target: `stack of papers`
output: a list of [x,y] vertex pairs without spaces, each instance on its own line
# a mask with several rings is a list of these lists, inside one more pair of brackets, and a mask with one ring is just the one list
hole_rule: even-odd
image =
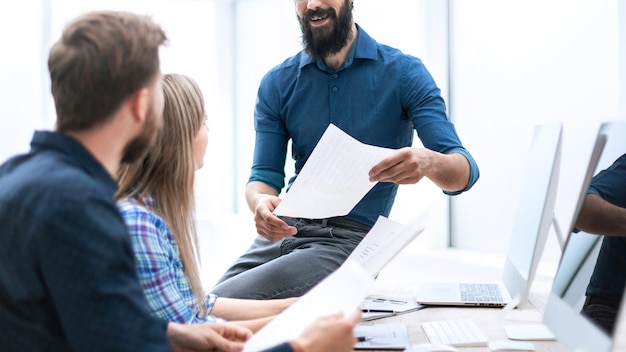
[[426,307],[418,303],[407,301],[382,298],[369,298],[362,301],[360,308],[362,312],[362,321],[369,321],[393,316],[407,313],[419,310]]

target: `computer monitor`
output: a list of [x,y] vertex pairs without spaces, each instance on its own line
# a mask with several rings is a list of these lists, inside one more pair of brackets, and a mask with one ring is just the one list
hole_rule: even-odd
[[421,282],[415,299],[422,305],[444,306],[502,307],[506,305],[510,307],[522,307],[527,303],[531,285],[534,279],[553,218],[560,164],[562,122],[551,122],[536,126],[527,160],[517,205],[516,214],[509,240],[509,244],[501,276],[501,282],[497,282],[495,287],[500,297],[468,297],[463,292],[466,288],[478,285],[477,292],[481,291],[481,286],[488,284],[493,294],[493,282],[469,282],[465,279],[460,282]]
[[536,126],[523,179],[522,190],[519,199],[502,276],[503,281],[512,297],[519,297],[520,301],[517,306],[522,307],[527,303],[531,285],[536,273],[554,216],[554,212],[560,166],[561,152],[561,140],[562,122],[551,122]]
[[[419,303],[425,305],[449,306],[498,307],[508,306],[513,307],[523,306],[527,303],[531,284],[535,275],[553,217],[560,161],[562,122],[557,122],[536,125],[522,180],[521,191],[519,195],[516,212],[500,282],[478,282],[465,281],[452,283],[426,282],[420,283],[416,299]],[[486,283],[489,293],[498,293],[497,298],[490,295],[479,295],[475,296],[464,294],[470,286],[476,292],[480,292]]]
[[580,313],[585,297],[585,291],[594,268],[602,237],[583,232],[573,233],[574,228],[592,178],[598,171],[607,168],[615,160],[626,151],[626,141],[623,137],[626,133],[626,121],[603,123],[599,129],[579,193],[575,209],[567,230],[569,234],[554,281],[553,286],[544,311],[543,322],[560,342],[564,346],[569,350],[584,351],[605,352],[610,350],[612,341],[611,337],[589,319]]

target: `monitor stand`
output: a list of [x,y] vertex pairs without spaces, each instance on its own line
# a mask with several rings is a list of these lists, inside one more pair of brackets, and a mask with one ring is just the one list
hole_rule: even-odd
[[512,325],[504,326],[505,331],[508,338],[514,340],[534,340],[545,341],[556,340],[555,336],[551,332],[544,324],[540,323],[534,324],[528,324]]
[[[512,340],[525,340],[548,341],[556,340],[556,338],[548,328],[541,322],[527,324],[505,325],[504,327],[507,337]],[[552,224],[559,245],[562,252],[566,243],[555,215],[553,213]],[[502,312],[506,315],[506,309]]]

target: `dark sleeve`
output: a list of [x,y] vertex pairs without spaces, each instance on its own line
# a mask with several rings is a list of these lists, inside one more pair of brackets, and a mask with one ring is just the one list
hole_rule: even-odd
[[167,322],[151,318],[135,269],[130,240],[126,228],[114,202],[94,196],[76,197],[53,210],[53,215],[43,221],[45,228],[37,232],[43,234],[37,247],[40,271],[53,304],[57,311],[63,332],[73,350],[82,351],[169,351],[169,345],[166,335]]
[[593,178],[589,189],[589,193],[596,194],[611,204],[621,207],[626,207],[626,153],[619,158],[608,168],[600,172]]
[[290,344],[286,342],[271,348],[264,351],[262,352],[294,352],[294,351]]

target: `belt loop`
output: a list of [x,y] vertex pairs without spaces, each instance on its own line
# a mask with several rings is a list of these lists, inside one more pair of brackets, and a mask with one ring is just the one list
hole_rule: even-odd
[[324,219],[322,219],[321,222],[322,227],[327,227],[328,219],[326,218]]

